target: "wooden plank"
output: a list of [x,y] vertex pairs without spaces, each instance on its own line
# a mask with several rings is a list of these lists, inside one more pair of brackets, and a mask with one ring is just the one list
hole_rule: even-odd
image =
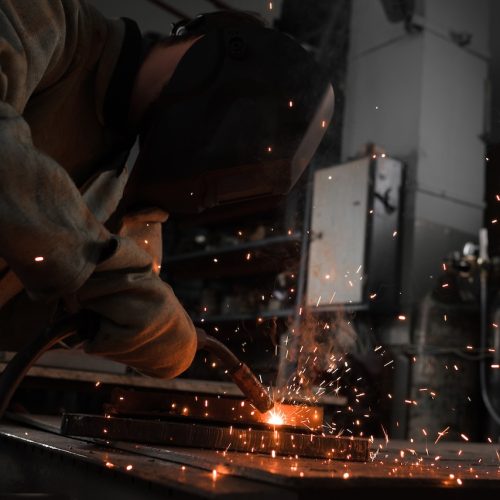
[[65,414],[62,419],[61,430],[64,435],[82,437],[91,437],[114,441],[133,441],[143,443],[161,444],[256,453],[269,453],[273,451],[278,455],[347,460],[352,461],[367,461],[369,452],[369,444],[368,439],[340,437],[310,433],[291,432],[280,430],[241,429],[230,426],[221,427],[190,423],[143,420],[75,414]]

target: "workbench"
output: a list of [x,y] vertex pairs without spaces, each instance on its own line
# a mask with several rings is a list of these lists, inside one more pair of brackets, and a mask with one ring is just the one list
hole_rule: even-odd
[[341,498],[346,493],[352,498],[372,497],[390,499],[395,498],[458,499],[484,494],[496,496],[495,491],[500,489],[500,445],[462,442],[414,443],[403,441],[374,441],[370,460],[365,463],[289,457],[274,457],[269,454],[254,454],[126,443],[114,443],[62,436],[57,433],[59,418],[40,417],[42,428],[35,428],[7,420],[0,422],[0,494],[19,492],[49,492],[66,494],[69,498],[84,499],[117,498],[121,500],[141,498],[221,498],[298,499],[321,495],[327,498]]

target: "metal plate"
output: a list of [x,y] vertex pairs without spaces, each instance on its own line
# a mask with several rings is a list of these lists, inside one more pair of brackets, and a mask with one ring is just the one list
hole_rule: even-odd
[[191,447],[259,453],[275,453],[280,455],[364,461],[368,460],[369,444],[368,439],[339,437],[309,433],[290,432],[279,430],[240,429],[232,426],[224,427],[190,423],[143,420],[75,414],[64,414],[60,428],[63,435],[99,438],[112,441],[117,440]]
[[321,429],[323,422],[323,408],[315,406],[276,404],[272,411],[261,413],[247,401],[241,399],[189,394],[157,392],[149,392],[119,389],[114,389],[111,398],[111,403],[105,406],[106,413],[119,416],[138,417],[155,417],[159,418],[176,417],[206,422],[214,422],[238,425],[253,425],[258,424],[266,426],[280,423],[281,427],[315,430]]

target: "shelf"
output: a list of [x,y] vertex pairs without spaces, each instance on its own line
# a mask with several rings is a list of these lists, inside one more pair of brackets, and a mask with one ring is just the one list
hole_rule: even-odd
[[167,281],[172,282],[176,280],[221,279],[233,279],[245,276],[252,276],[283,272],[285,270],[296,270],[300,257],[301,235],[297,234],[278,236],[232,246],[227,246],[216,249],[187,253],[166,258],[163,273]]
[[268,247],[290,242],[299,242],[301,238],[301,233],[294,233],[292,234],[266,238],[261,240],[253,241],[230,246],[224,246],[217,249],[204,250],[186,253],[165,258],[164,261],[167,264],[202,258],[216,257],[225,254],[235,252],[242,252],[254,249],[266,248]]
[[265,311],[253,313],[244,314],[226,315],[219,315],[201,316],[193,320],[193,322],[198,323],[206,323],[225,322],[238,321],[253,320],[257,321],[258,318],[267,319],[288,317],[294,315],[294,309],[290,308],[277,311]]

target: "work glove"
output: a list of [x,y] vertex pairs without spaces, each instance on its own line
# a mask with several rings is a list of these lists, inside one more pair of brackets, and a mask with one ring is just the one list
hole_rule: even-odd
[[184,309],[175,296],[170,286],[161,280],[153,270],[152,257],[131,238],[113,236],[111,255],[97,265],[95,271],[82,287],[73,295],[66,297],[66,303],[71,312],[88,311],[99,317],[96,332],[87,332],[88,339],[84,345],[85,351],[90,354],[102,356],[131,366],[150,376],[165,378],[175,377],[189,367],[195,354],[197,343],[194,325]]

